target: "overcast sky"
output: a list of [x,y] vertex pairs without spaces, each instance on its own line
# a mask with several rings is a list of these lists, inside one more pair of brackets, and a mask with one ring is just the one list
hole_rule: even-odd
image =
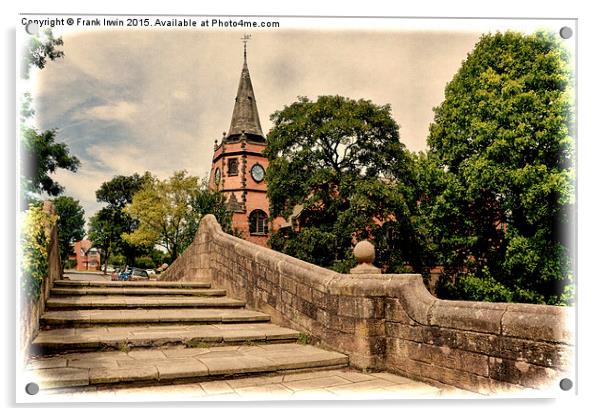
[[[204,31],[168,31],[97,30],[63,34],[65,58],[50,64],[37,75],[34,91],[37,125],[42,129],[58,128],[58,141],[66,143],[82,163],[77,173],[61,172],[54,176],[66,189],[65,194],[80,200],[88,218],[100,208],[94,193],[103,182],[118,174],[127,175],[148,170],[161,178],[167,178],[176,170],[185,169],[191,174],[203,177],[209,173],[214,140],[228,129],[243,61],[241,37],[244,30]],[[482,34],[478,31],[357,30],[314,30],[280,30],[251,32],[252,38],[248,45],[248,63],[264,134],[272,127],[268,116],[303,95],[313,99],[320,95],[337,94],[356,99],[365,97],[380,105],[390,104],[394,118],[400,126],[400,139],[412,151],[424,150],[433,108],[444,99],[444,89]]]

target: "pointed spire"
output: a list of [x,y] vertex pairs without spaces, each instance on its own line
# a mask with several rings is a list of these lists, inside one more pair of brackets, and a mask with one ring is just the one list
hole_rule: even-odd
[[247,64],[247,55],[246,44],[251,35],[246,35],[242,38],[244,45],[244,59],[242,71],[240,79],[234,108],[230,128],[226,140],[235,138],[244,133],[247,135],[256,136],[251,138],[259,138],[265,140],[261,127],[256,101]]

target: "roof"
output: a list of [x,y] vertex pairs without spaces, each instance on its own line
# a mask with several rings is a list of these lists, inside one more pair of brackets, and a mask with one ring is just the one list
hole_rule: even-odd
[[246,60],[246,50],[245,57],[238,88],[229,131],[225,140],[237,140],[243,133],[250,136],[251,139],[257,139],[265,141],[261,126],[255,97],[249,71]]

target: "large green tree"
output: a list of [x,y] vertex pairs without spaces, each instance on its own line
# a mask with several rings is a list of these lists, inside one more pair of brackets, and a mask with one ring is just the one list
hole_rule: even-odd
[[267,175],[268,194],[272,218],[280,216],[288,218],[296,207],[302,208],[298,218],[300,227],[281,231],[271,237],[270,242],[272,247],[307,261],[346,272],[353,263],[350,253],[353,239],[372,238],[377,245],[378,261],[385,266],[389,259],[384,257],[392,250],[385,250],[393,240],[386,240],[388,226],[396,220],[405,223],[402,217],[408,206],[406,187],[412,180],[412,159],[399,138],[399,127],[393,119],[389,105],[379,106],[368,100],[355,100],[338,96],[321,96],[315,102],[303,97],[270,116],[274,126],[268,136],[268,144],[265,152],[270,163]]
[[441,296],[493,300],[546,303],[565,303],[570,301],[572,285],[570,241],[563,229],[571,224],[574,199],[574,143],[572,135],[572,82],[568,55],[555,35],[543,33],[529,35],[507,32],[483,35],[446,88],[444,102],[435,109],[435,119],[430,128],[428,160],[421,161],[429,174],[420,181],[424,195],[420,208],[428,225],[429,238],[445,271],[439,290]]
[[129,176],[118,175],[103,183],[96,192],[97,201],[106,204],[91,220],[90,229],[92,241],[105,253],[105,270],[107,265],[108,259],[111,254],[118,254],[123,256],[127,264],[134,264],[136,257],[145,254],[145,250],[122,239],[122,233],[132,233],[139,225],[138,221],[123,210],[127,204],[132,202],[135,193],[139,191],[151,178],[151,174],[147,171],[144,175],[134,174]]
[[130,232],[123,232],[122,239],[134,246],[149,247],[156,245],[162,246],[170,255],[171,261],[175,260],[185,247],[187,225],[192,211],[192,204],[199,192],[199,178],[194,176],[188,176],[186,171],[178,171],[170,178],[166,180],[160,180],[154,177],[144,183],[143,187],[134,195],[131,204],[127,205],[123,211],[139,222],[138,228]]
[[65,196],[60,196],[52,200],[58,217],[57,223],[58,229],[59,249],[63,268],[68,260],[71,244],[84,238],[85,232],[84,228],[85,224],[84,210],[81,206],[79,202],[71,197]]

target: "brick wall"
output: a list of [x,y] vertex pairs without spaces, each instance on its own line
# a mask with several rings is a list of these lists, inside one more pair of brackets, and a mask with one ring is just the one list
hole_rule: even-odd
[[274,322],[306,332],[317,345],[348,354],[352,366],[363,369],[392,371],[417,379],[454,386],[484,394],[510,389],[541,388],[557,384],[561,378],[571,376],[573,351],[572,335],[570,331],[572,309],[552,306],[436,300],[426,289],[420,275],[412,274],[391,275],[343,275],[299,260],[223,233],[214,217],[209,215],[203,218],[193,244],[161,276],[161,280],[211,280],[215,286],[225,288],[231,296],[245,300],[250,307],[270,314]]

